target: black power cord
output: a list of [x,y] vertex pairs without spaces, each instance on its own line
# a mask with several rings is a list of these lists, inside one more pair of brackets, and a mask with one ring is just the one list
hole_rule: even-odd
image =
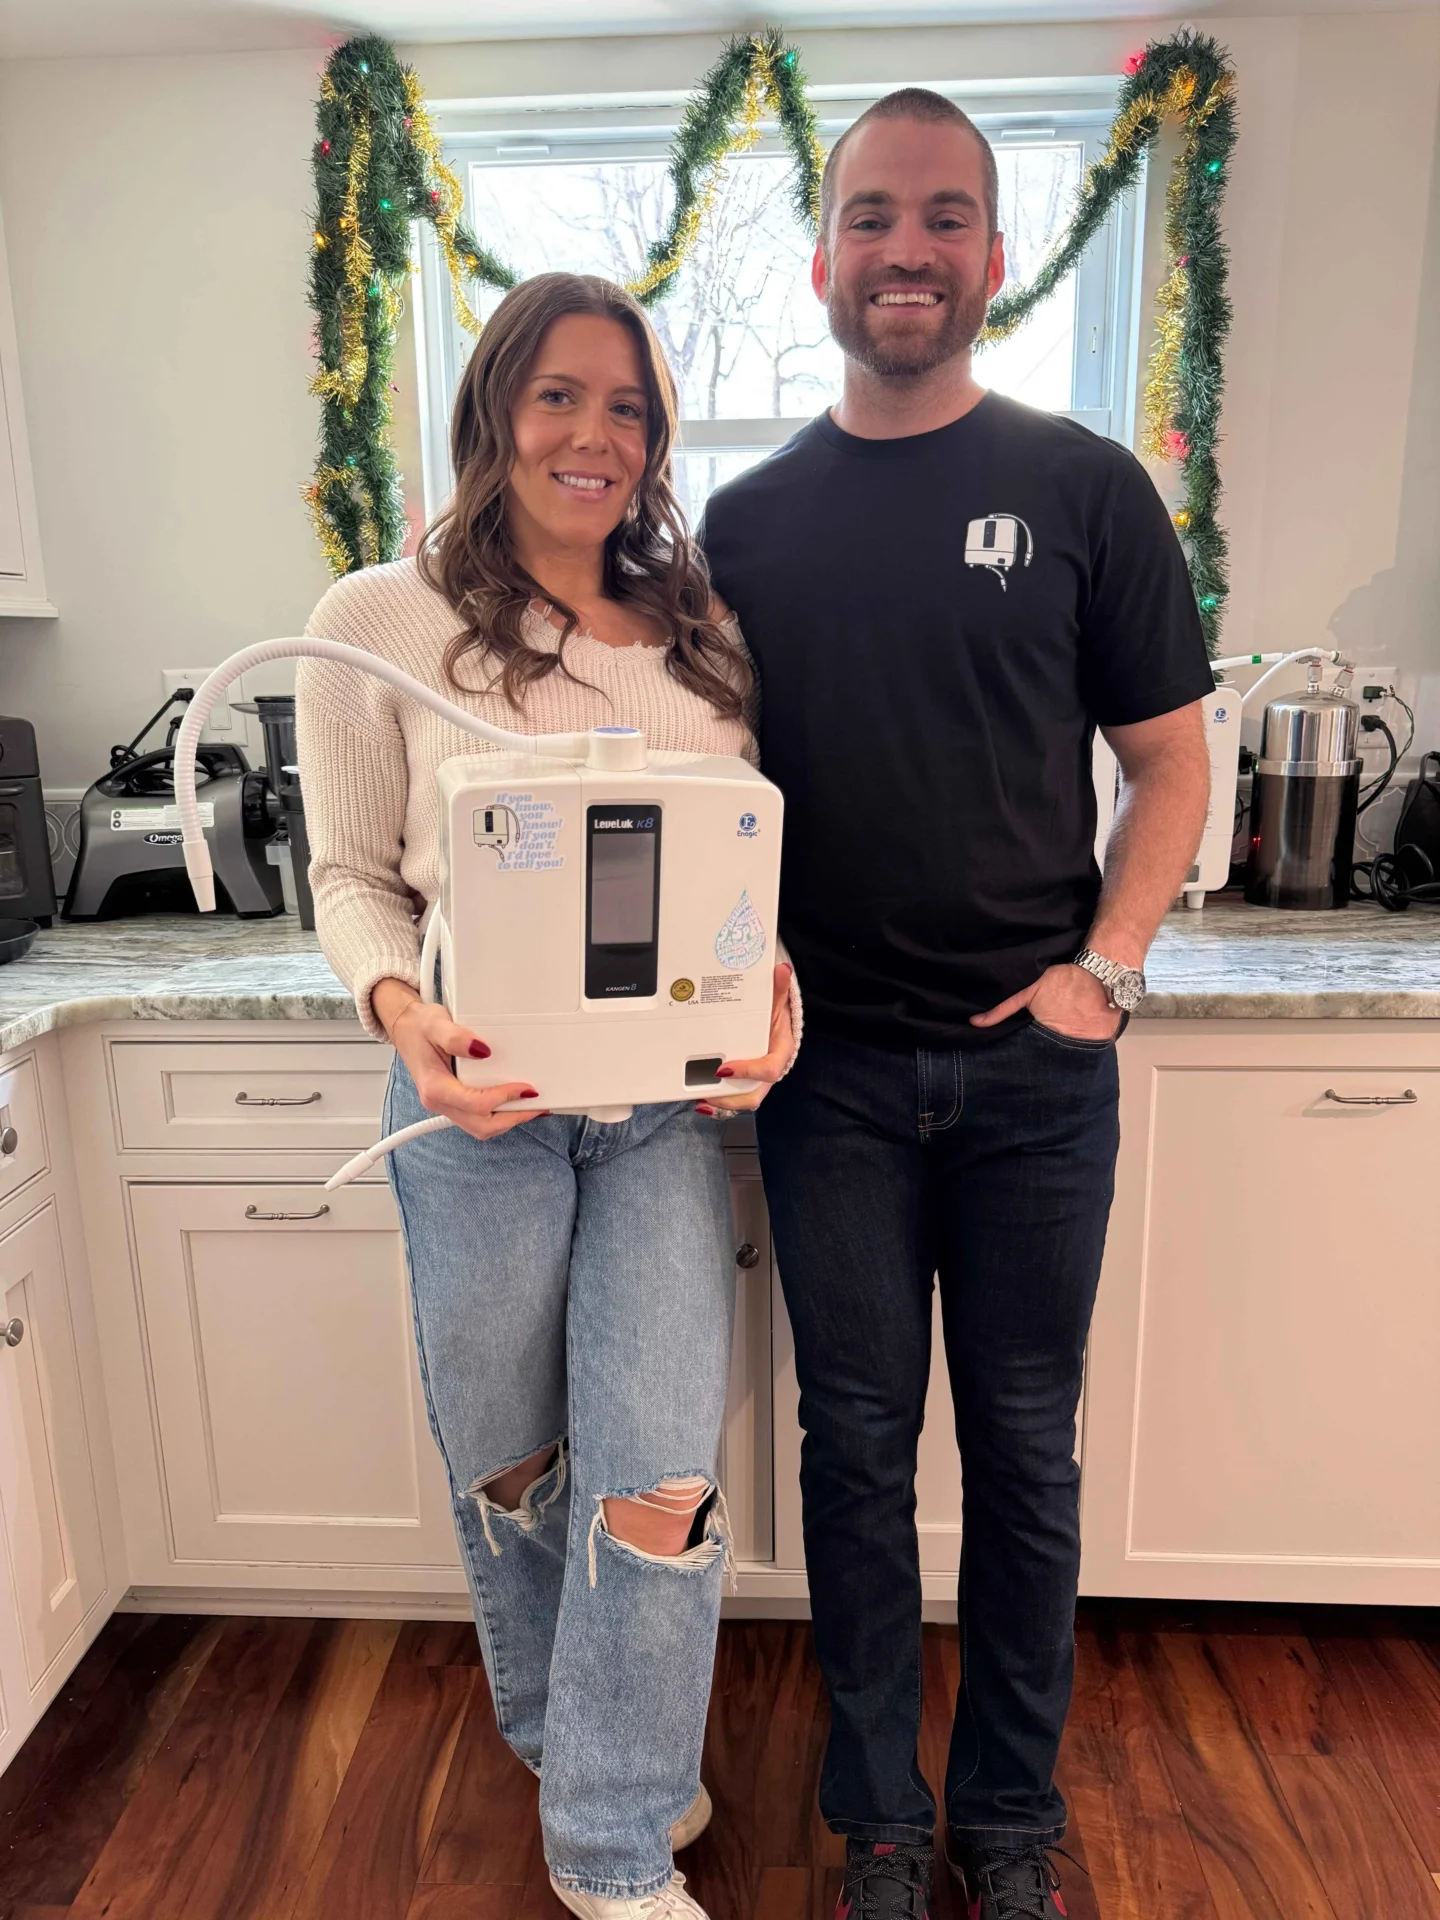
[[1390,755],[1389,764],[1384,772],[1366,791],[1357,808],[1357,814],[1362,813],[1379,799],[1394,778],[1401,756],[1394,734],[1383,718],[1376,714],[1366,713],[1361,720],[1361,730],[1368,732],[1381,731],[1388,743]]
[[[1355,866],[1352,873],[1352,896],[1363,901],[1371,901],[1390,911],[1402,911],[1414,906],[1440,909],[1440,878],[1427,854],[1413,844],[1403,850],[1404,858],[1392,853],[1380,853],[1372,861]],[[1363,875],[1367,891],[1355,884]]]
[[[110,766],[112,772],[118,771],[138,758],[139,746],[151,729],[177,704],[187,708],[194,695],[194,688],[183,686],[176,690],[142,727],[129,745],[113,745],[110,751]],[[172,721],[167,733],[167,746],[172,746],[183,715]]]

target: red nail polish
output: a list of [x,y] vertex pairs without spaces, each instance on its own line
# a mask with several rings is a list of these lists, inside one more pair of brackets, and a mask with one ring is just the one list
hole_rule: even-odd
[[697,1103],[696,1108],[697,1113],[707,1117],[714,1117],[717,1110],[712,1106],[706,1103]]
[[716,1073],[716,1077],[721,1079],[734,1077],[734,1069],[727,1066],[721,1066]]
[[523,1089],[518,1097],[523,1098],[539,1098],[537,1090],[528,1087]]
[[472,1039],[469,1044],[468,1051],[470,1057],[478,1059],[490,1058],[492,1049],[480,1039]]

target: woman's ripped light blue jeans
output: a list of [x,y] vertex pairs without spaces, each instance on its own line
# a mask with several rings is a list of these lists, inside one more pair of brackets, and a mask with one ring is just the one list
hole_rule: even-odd
[[[735,1278],[722,1128],[685,1104],[642,1107],[620,1125],[549,1115],[485,1143],[451,1127],[402,1145],[388,1160],[409,1266],[420,1360],[431,1425],[448,1469],[457,1528],[500,1729],[518,1756],[541,1775],[540,1807],[547,1863],[560,1882],[590,1894],[636,1898],[664,1886],[672,1871],[668,1829],[696,1797],[728,1538],[721,1497],[703,1500],[693,1545],[672,1560],[647,1555],[606,1531],[603,1503],[694,1480],[713,1490],[729,1363]],[[556,1461],[507,1512],[486,1498],[485,1483],[552,1446]],[[396,1057],[383,1122],[387,1133],[425,1116],[411,1078]]]

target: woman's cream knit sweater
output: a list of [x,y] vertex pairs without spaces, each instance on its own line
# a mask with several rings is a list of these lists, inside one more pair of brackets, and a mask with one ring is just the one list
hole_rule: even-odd
[[[361,1021],[374,1037],[385,1037],[370,1002],[374,985],[387,975],[419,985],[419,927],[439,891],[436,768],[445,758],[486,752],[485,742],[423,709],[363,672],[326,661],[303,661],[297,669],[297,727],[318,935],[327,960],[353,992]],[[616,648],[579,633],[565,645],[566,664],[583,685],[558,670],[528,687],[519,713],[498,693],[466,695],[447,681],[441,662],[459,623],[449,604],[424,582],[410,559],[348,575],[329,590],[314,612],[306,631],[377,654],[484,718],[515,731],[536,734],[611,725],[638,726],[654,748],[755,757],[752,729],[739,719],[725,719],[668,673],[664,647]],[[545,617],[526,615],[527,640],[536,648],[554,652],[560,633]],[[476,685],[487,677],[484,664],[470,654],[456,671]]]

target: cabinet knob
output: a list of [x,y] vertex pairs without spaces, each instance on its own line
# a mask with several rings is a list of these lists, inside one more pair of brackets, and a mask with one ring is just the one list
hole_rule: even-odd
[[761,1256],[758,1248],[748,1241],[741,1244],[737,1250],[735,1257],[736,1265],[743,1269],[753,1269],[759,1262]]
[[18,1148],[18,1133],[14,1126],[6,1124],[0,1131],[0,1154],[8,1156],[13,1154]]
[[21,1343],[24,1337],[25,1329],[24,1322],[18,1318],[12,1318],[3,1326],[3,1335],[4,1343],[10,1347],[16,1347]]

